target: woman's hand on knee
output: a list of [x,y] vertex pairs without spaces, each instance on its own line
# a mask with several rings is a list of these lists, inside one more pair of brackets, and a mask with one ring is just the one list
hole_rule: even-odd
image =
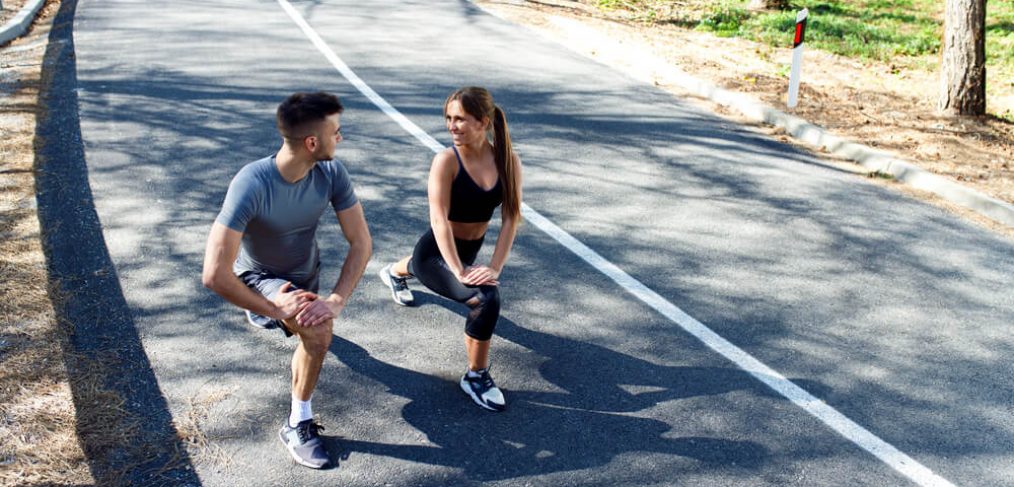
[[500,273],[494,269],[487,266],[478,265],[467,267],[459,276],[459,280],[464,284],[471,286],[489,285],[496,286],[499,284],[498,279]]

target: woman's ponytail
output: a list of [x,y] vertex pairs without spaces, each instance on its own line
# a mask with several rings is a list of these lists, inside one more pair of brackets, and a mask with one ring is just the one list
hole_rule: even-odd
[[493,127],[494,137],[494,155],[499,177],[502,182],[503,200],[501,212],[513,219],[520,221],[521,196],[520,191],[520,170],[512,147],[509,129],[504,112],[499,106],[494,105]]

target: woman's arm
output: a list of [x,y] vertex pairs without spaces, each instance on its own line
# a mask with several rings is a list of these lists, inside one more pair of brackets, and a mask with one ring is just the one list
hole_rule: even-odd
[[[505,213],[501,209],[501,227],[489,266],[473,266],[466,270],[465,276],[461,279],[463,283],[470,285],[499,285],[498,279],[507,260],[516,236],[517,228],[520,219]],[[518,190],[519,201],[521,201],[521,187],[520,160],[515,157],[515,163],[517,164],[519,181]]]
[[[498,277],[507,260],[516,236],[518,220],[510,215],[502,214],[502,224],[489,267],[493,269]],[[519,158],[515,154],[515,167],[517,171],[518,179],[518,202],[523,201],[522,196],[522,182],[521,163]]]
[[510,252],[516,235],[517,227],[517,220],[511,218],[503,217],[501,227],[490,263],[489,267],[496,272],[496,277],[498,277],[507,261]]
[[456,248],[453,234],[448,217],[450,206],[450,200],[451,188],[457,167],[456,160],[449,149],[435,155],[432,163],[428,181],[428,194],[430,222],[440,253],[452,271],[460,279],[464,269]]

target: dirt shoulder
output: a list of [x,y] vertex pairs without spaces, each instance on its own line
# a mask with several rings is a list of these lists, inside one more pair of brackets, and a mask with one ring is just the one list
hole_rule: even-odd
[[3,6],[0,10],[0,27],[2,27],[6,22],[15,17],[22,7],[31,0],[0,0]]
[[[85,302],[109,312],[119,290],[104,269],[66,269],[77,265],[74,246],[88,241],[87,223],[77,226],[90,200],[75,190],[87,191],[86,175],[53,153],[66,154],[76,140],[76,126],[64,126],[67,110],[76,110],[76,100],[67,103],[66,91],[74,74],[72,27],[77,1],[48,0],[25,35],[0,48],[0,486],[67,485],[194,485],[198,482],[190,460],[195,454],[217,461],[200,428],[208,398],[196,396],[177,424],[166,421],[163,400],[141,349],[139,340],[108,315],[101,323],[75,312]],[[66,202],[70,211],[54,210],[54,201]],[[74,172],[81,182],[63,172]],[[95,330],[109,331],[98,337]]]
[[[82,424],[77,416],[67,370],[69,363],[88,368],[85,362],[78,363],[64,353],[68,342],[67,331],[58,321],[51,301],[46,262],[41,246],[41,233],[36,208],[33,148],[44,59],[50,27],[59,5],[51,1],[40,13],[28,34],[0,49],[0,439],[0,485],[90,484],[94,482],[76,430]],[[23,1],[4,0],[5,9],[18,8]]]
[[[650,25],[627,21],[577,2],[558,0],[522,1],[477,0],[477,5],[510,21],[524,25],[567,47],[683,97],[695,99],[666,76],[663,66],[673,66],[711,84],[751,96],[768,105],[815,123],[835,134],[903,157],[931,172],[944,176],[1001,201],[1014,203],[1014,124],[992,117],[952,119],[935,115],[936,93],[939,87],[936,72],[925,69],[926,59],[907,60],[905,65],[857,61],[811,49],[805,53],[799,106],[790,112],[785,105],[791,49],[780,49],[737,38],[724,38],[671,25]],[[999,233],[1014,237],[1014,230],[926,192],[912,189],[886,180],[882,182],[946,208]],[[760,126],[717,104],[697,98],[697,102],[719,114],[791,143],[797,143],[778,129]],[[846,160],[824,154],[820,156],[863,175],[867,170]],[[998,99],[1010,107],[993,107],[995,111],[1014,110],[1014,97]]]

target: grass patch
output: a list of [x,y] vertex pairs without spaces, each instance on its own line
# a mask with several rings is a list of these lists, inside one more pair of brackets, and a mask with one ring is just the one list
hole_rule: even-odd
[[[987,60],[987,90],[993,91],[994,88],[1009,93],[1014,91],[1014,1],[997,1],[987,2],[986,46]],[[1004,112],[995,114],[1001,119],[1014,123],[1014,110],[1009,109]],[[995,83],[1005,86],[990,86]]]
[[[790,3],[790,10],[753,12],[747,9],[749,0],[694,1],[676,2],[665,0],[593,0],[589,2],[604,10],[628,12],[631,18],[652,22],[686,24],[699,30],[712,32],[720,36],[744,37],[778,47],[790,47],[792,42],[796,12],[805,7],[811,12],[807,30],[807,43],[813,47],[845,56],[867,60],[890,61],[898,56],[919,56],[939,54],[941,47],[944,2],[939,0],[796,0]],[[987,55],[990,67],[1014,67],[1014,2],[1008,1],[987,2]]]
[[797,10],[805,7],[811,12],[807,28],[807,43],[814,47],[844,56],[881,61],[889,61],[897,56],[921,56],[939,51],[942,27],[937,18],[940,14],[940,6],[928,0],[878,0],[847,2],[836,0],[800,0],[792,3],[792,10],[771,12],[751,12],[746,9],[747,0],[726,0],[711,7],[702,17],[696,29],[713,32],[718,35],[742,37],[781,47],[791,46]]

